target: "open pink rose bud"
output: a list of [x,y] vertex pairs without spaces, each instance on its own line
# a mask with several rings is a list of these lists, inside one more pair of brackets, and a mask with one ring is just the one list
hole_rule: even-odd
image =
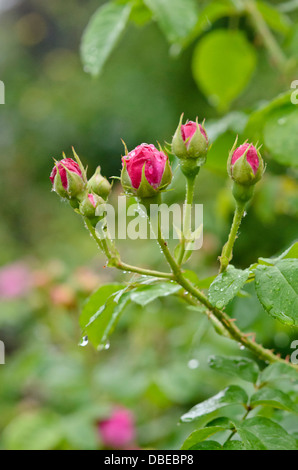
[[174,135],[172,142],[172,150],[175,155],[180,159],[193,159],[197,160],[197,165],[200,166],[205,163],[208,149],[208,137],[206,132],[203,126],[196,121],[187,121],[186,124],[182,124],[183,115],[182,113],[179,124]]
[[82,168],[79,163],[70,158],[65,158],[56,163],[50,175],[50,179],[53,185],[53,190],[62,197],[70,199],[75,197],[84,190],[86,183],[85,179],[85,175]]
[[236,148],[237,142],[237,138],[229,156],[227,166],[228,173],[234,182],[233,190],[233,194],[236,200],[244,202],[248,201],[252,197],[254,185],[261,179],[264,172],[264,163],[258,148],[251,144],[245,143]]
[[123,449],[128,448],[135,438],[135,428],[134,419],[131,411],[125,408],[119,407],[120,408],[115,408],[111,416],[107,419],[98,422],[98,428],[100,437],[104,446],[109,448],[118,449]]
[[80,213],[84,216],[88,218],[92,218],[96,217],[97,214],[99,216],[103,214],[96,213],[98,212],[98,210],[99,206],[103,206],[105,203],[104,199],[99,196],[95,194],[90,193],[85,195],[80,204],[79,209]]
[[156,149],[154,145],[142,144],[122,158],[122,165],[121,180],[122,186],[125,192],[130,195],[134,195],[142,199],[156,196],[159,192],[163,190],[171,183],[172,177],[172,171],[170,166],[168,157],[163,151]]

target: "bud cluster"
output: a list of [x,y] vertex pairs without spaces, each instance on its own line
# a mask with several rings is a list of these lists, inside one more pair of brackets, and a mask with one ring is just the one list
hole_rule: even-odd
[[50,178],[52,185],[52,189],[62,198],[69,200],[70,204],[84,216],[92,220],[96,223],[98,219],[97,210],[99,206],[103,206],[111,190],[111,185],[107,179],[101,175],[100,167],[97,168],[94,174],[88,181],[86,171],[74,149],[73,150],[74,159],[68,158],[63,153],[63,159],[59,161],[55,161],[55,165],[51,173]]
[[[73,148],[74,159],[68,158],[63,154],[63,160],[56,161],[50,176],[53,190],[61,197],[68,200],[73,208],[82,215],[90,219],[94,223],[99,220],[103,211],[97,208],[103,208],[111,190],[111,184],[101,173],[99,165],[92,177],[88,181],[86,171]],[[121,183],[125,194],[136,197],[147,205],[169,186],[172,181],[173,175],[168,156],[161,147],[157,148],[151,144],[142,143],[129,153],[125,144],[125,154],[122,159]],[[198,123],[198,119],[183,124],[183,113],[172,140],[172,153],[179,159],[181,170],[188,180],[188,191],[190,187],[193,197],[194,182],[200,168],[206,162],[209,144],[209,140],[204,125]],[[237,147],[237,139],[230,153],[227,165],[228,173],[233,182],[233,194],[238,204],[246,204],[252,196],[255,184],[261,179],[264,172],[264,164],[260,153],[260,149],[246,142]]]

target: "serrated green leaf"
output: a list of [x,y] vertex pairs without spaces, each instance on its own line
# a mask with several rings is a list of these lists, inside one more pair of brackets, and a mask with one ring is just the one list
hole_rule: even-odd
[[161,29],[170,43],[182,43],[191,32],[196,24],[198,16],[198,10],[196,0],[144,0],[144,2],[154,15]]
[[204,93],[207,97],[210,103],[222,112],[227,110],[234,99],[245,89],[251,78],[256,66],[256,56],[255,51],[242,32],[238,31],[217,30],[211,32],[201,39],[194,51],[192,66],[193,76],[198,86]]
[[105,63],[119,39],[127,24],[131,10],[131,5],[127,4],[123,5],[112,2],[109,2],[100,7],[91,18],[83,34],[81,45],[81,55],[85,71],[95,76],[100,74]]
[[209,366],[213,369],[217,370],[228,375],[236,376],[244,380],[252,383],[256,383],[258,379],[259,373],[259,369],[257,365],[253,360],[243,357],[229,357],[217,356],[213,356],[209,358]]
[[80,324],[83,330],[84,334],[88,336],[88,340],[97,348],[104,347],[107,343],[109,335],[113,332],[120,315],[129,301],[131,292],[127,291],[127,287],[122,285],[111,285],[103,286],[92,296],[90,298],[83,309],[80,319]]
[[212,440],[209,440],[205,441],[198,443],[189,449],[190,450],[222,450],[222,449],[221,445],[217,442]]
[[298,167],[298,156],[297,152],[298,142],[298,133],[296,132],[298,124],[298,109],[292,105],[292,107],[283,108],[274,112],[267,118],[264,129],[264,143],[273,158],[280,164],[289,166]]
[[173,294],[177,292],[181,289],[181,286],[175,283],[165,282],[161,282],[153,285],[147,285],[143,287],[138,288],[131,292],[130,299],[134,302],[140,305],[144,306],[148,304],[158,298],[168,296]]
[[99,311],[101,307],[103,307],[110,296],[116,292],[120,291],[125,288],[125,284],[107,284],[102,286],[93,293],[86,301],[83,306],[82,312],[80,316],[79,323],[81,328],[84,329],[90,321],[93,316]]
[[220,417],[214,419],[209,422],[208,422],[206,427],[213,426],[218,426],[223,428],[226,430],[234,429],[235,427],[235,425],[229,418],[225,417]]
[[242,287],[243,287],[249,276],[249,269],[241,270],[237,269],[230,265],[226,271],[218,275],[209,288],[208,296],[210,303],[218,308],[221,308],[228,304],[237,294]]
[[203,416],[213,412],[214,411],[230,405],[246,405],[248,400],[247,394],[241,387],[232,385],[228,387],[211,398],[195,406],[182,416],[181,419],[182,422],[191,422],[196,420]]
[[197,444],[205,440],[209,437],[221,431],[225,430],[225,428],[224,427],[216,426],[209,427],[197,430],[190,434],[183,444],[181,448],[181,450],[187,450],[194,449],[196,445]]
[[271,101],[265,104],[251,114],[248,120],[244,133],[244,135],[250,139],[250,140],[259,141],[259,143],[263,143],[263,135],[264,127],[267,121],[271,114],[278,110],[284,110],[284,112],[288,112],[292,111],[293,105],[291,105],[291,92],[287,92],[279,95]]
[[298,242],[295,242],[286,250],[280,255],[278,257],[274,258],[264,258],[260,257],[258,260],[259,264],[275,265],[277,262],[283,259],[297,259],[298,257]]
[[223,450],[246,450],[245,446],[243,442],[238,440],[233,440],[226,442],[223,446]]
[[263,370],[260,375],[260,383],[273,383],[277,381],[283,380],[298,381],[298,372],[291,366],[284,363],[275,363],[270,365]]
[[298,406],[292,401],[288,395],[281,391],[273,388],[264,387],[259,390],[251,397],[250,406],[255,407],[260,405],[265,406],[269,406],[275,408],[282,409],[293,413],[298,414]]
[[280,425],[267,418],[261,417],[256,417],[247,419],[241,424],[237,426],[237,430],[247,449],[250,450],[296,450],[297,448],[296,439],[285,431]]
[[274,266],[258,265],[255,271],[255,284],[258,297],[265,310],[271,315],[283,323],[290,325],[298,325],[298,261],[295,259],[285,259],[277,262]]

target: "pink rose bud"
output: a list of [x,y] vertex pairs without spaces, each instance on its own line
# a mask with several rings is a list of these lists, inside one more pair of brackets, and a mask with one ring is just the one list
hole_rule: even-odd
[[[186,124],[181,126],[181,132],[182,138],[185,143],[187,149],[189,148],[191,141],[192,138],[197,130],[197,123],[193,121],[188,121]],[[206,141],[207,142],[209,141],[208,140],[206,132],[202,126],[201,124],[198,124],[199,129],[201,133],[204,137]]]
[[233,194],[236,200],[240,202],[246,202],[252,197],[253,193],[254,185],[261,179],[264,172],[264,163],[258,148],[251,144],[245,143],[236,148],[237,142],[237,138],[229,156],[227,166],[228,173],[234,182],[233,190]]
[[57,162],[51,173],[50,178],[53,185],[53,190],[62,197],[70,199],[75,197],[84,190],[86,183],[85,179],[86,179],[85,175],[83,172],[82,166],[71,158],[65,158],[58,162]]
[[236,143],[235,143],[228,160],[228,172],[231,178],[239,184],[250,186],[255,184],[262,177],[264,169],[263,161],[258,149],[251,144],[245,143],[236,148]]
[[206,132],[203,126],[196,121],[187,121],[186,124],[182,124],[183,114],[182,115],[179,124],[173,138],[172,143],[172,150],[175,155],[180,159],[193,159],[197,160],[197,165],[200,166],[205,163],[208,149],[208,137]]
[[137,196],[140,198],[144,198],[153,197],[166,188],[170,183],[172,179],[172,172],[167,155],[160,150],[156,149],[154,145],[142,144],[122,158],[122,166],[121,181],[124,191],[128,194]]
[[85,195],[79,206],[79,210],[82,215],[88,218],[92,218],[96,217],[97,213],[97,208],[100,206],[105,204],[105,201],[99,196],[95,194],[90,193]]
[[98,428],[101,440],[104,446],[109,448],[118,449],[124,449],[132,443],[135,438],[135,430],[134,419],[132,414],[129,410],[125,408],[119,407],[114,410],[109,419],[103,420],[98,423]]
[[238,147],[234,152],[232,156],[231,163],[232,167],[233,167],[236,161],[246,152],[246,159],[253,171],[254,175],[256,174],[259,167],[260,162],[259,161],[259,157],[256,149],[253,145],[246,143]]

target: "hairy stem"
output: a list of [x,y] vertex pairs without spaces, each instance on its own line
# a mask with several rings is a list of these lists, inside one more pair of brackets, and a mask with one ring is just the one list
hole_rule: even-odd
[[191,213],[194,195],[194,191],[196,176],[187,177],[186,190],[186,196],[184,208],[183,230],[180,248],[177,260],[178,265],[182,264],[186,246],[187,241],[189,241],[191,233]]
[[[120,255],[116,249],[112,241],[110,240],[107,241],[105,238],[100,239],[97,235],[95,229],[88,218],[84,218],[86,226],[102,252],[104,252],[108,259],[108,265],[116,268],[120,270],[139,274],[148,276],[169,279],[173,281],[174,277],[172,273],[167,273],[154,270],[136,267],[123,262],[120,258]],[[109,245],[114,247],[113,253],[110,252]]]
[[235,210],[232,224],[227,243],[224,246],[220,258],[220,273],[223,273],[227,268],[233,256],[233,250],[234,244],[236,240],[238,231],[244,214],[246,205],[242,204],[236,203],[236,208]]
[[[94,228],[88,219],[84,218],[86,225],[99,247],[107,256],[109,260],[109,265],[119,269],[150,276],[170,279],[174,280],[185,289],[186,295],[182,297],[189,303],[193,305],[203,304],[206,308],[206,314],[213,321],[214,327],[217,321],[220,326],[223,334],[226,332],[233,339],[251,351],[264,361],[271,363],[275,362],[288,363],[276,355],[271,351],[263,347],[241,331],[223,310],[221,310],[211,304],[206,296],[185,277],[181,268],[177,263],[170,251],[167,244],[162,235],[160,224],[160,217],[158,220],[158,227],[157,240],[173,273],[165,273],[157,271],[149,270],[128,265],[122,262],[119,255],[117,256],[111,254],[106,240],[99,239]],[[298,366],[293,364],[288,364],[296,370],[298,370]]]
[[[158,242],[164,254],[166,259],[172,270],[175,280],[193,297],[206,307],[206,312],[209,317],[211,313],[217,319],[233,339],[251,351],[262,360],[271,363],[275,362],[288,363],[272,352],[254,341],[254,338],[250,339],[250,335],[243,333],[235,324],[224,311],[212,305],[206,296],[187,279],[184,276],[181,268],[171,254],[167,244],[162,236],[160,224],[159,223],[158,232]],[[298,371],[298,365],[290,364],[294,368]]]

